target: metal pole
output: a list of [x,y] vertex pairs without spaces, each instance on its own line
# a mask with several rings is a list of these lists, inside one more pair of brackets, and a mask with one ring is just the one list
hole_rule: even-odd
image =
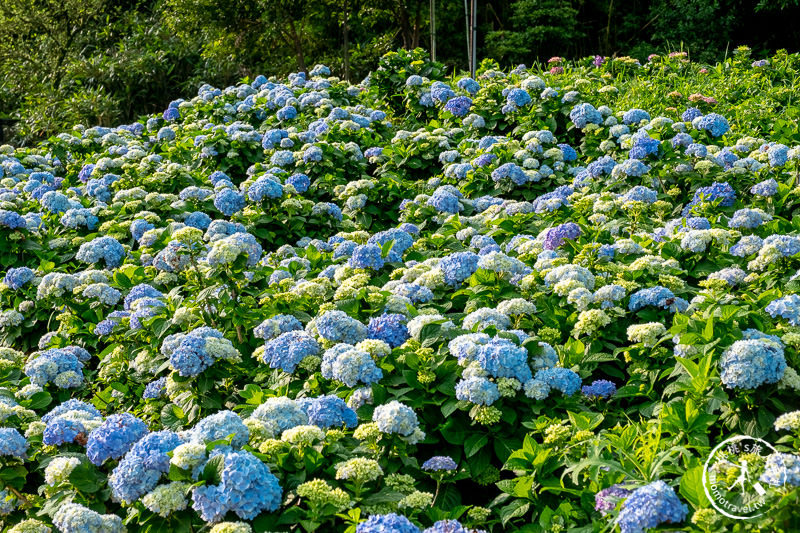
[[343,27],[344,55],[343,59],[344,61],[344,75],[345,81],[349,81],[350,77],[349,54],[349,44],[348,27],[349,9],[348,0],[344,0],[344,23]]
[[471,20],[472,24],[471,55],[471,74],[474,79],[476,74],[477,58],[476,50],[477,48],[477,0],[472,0],[471,4],[472,6]]
[[435,0],[430,0],[430,35],[431,57],[431,61],[436,61],[436,33],[435,10]]
[[471,34],[470,29],[470,14],[468,6],[468,0],[464,0],[465,15],[466,33],[467,55],[468,63],[468,67],[471,71],[471,56],[472,58],[471,49],[471,43],[470,38]]

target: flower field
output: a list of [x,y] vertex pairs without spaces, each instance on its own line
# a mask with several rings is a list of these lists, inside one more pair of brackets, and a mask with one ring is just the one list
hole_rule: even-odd
[[[425,533],[494,532],[797,531],[800,476],[800,204],[800,56],[782,53],[756,62],[741,48],[722,65],[699,65],[680,53],[653,57],[644,65],[629,58],[554,59],[542,68],[504,70],[485,60],[474,79],[450,74],[421,51],[390,53],[361,84],[343,83],[324,66],[280,80],[261,76],[223,90],[205,84],[192,99],[173,101],[163,114],[114,128],[81,126],[30,149],[0,148],[0,527],[12,533],[320,531]],[[733,435],[752,435],[773,444],[775,453],[748,456],[751,473],[764,489],[765,513],[748,521],[729,519],[714,508],[704,485],[704,464],[714,446]],[[718,463],[713,473],[732,484],[742,472],[736,463]]]

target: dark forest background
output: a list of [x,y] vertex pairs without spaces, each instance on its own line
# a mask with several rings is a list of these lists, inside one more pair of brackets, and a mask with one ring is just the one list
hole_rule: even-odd
[[[162,110],[171,99],[192,95],[203,81],[222,87],[256,74],[282,75],[323,63],[329,65],[335,75],[358,81],[377,65],[378,57],[395,48],[430,47],[429,0],[1,0],[0,5],[0,117],[21,119],[15,130],[15,143],[29,142],[57,133],[76,123],[109,125],[131,120],[139,115]],[[651,53],[684,50],[695,60],[710,63],[724,59],[739,44],[751,47],[755,58],[782,48],[794,53],[800,49],[800,0],[478,0],[478,60],[489,56],[505,66],[543,62],[555,54],[569,59],[588,55],[631,56],[643,60]],[[465,3],[461,0],[436,0],[437,59],[456,71],[467,68]]]

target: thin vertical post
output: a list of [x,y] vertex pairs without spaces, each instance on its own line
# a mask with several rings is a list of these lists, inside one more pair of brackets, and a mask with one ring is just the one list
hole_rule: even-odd
[[344,15],[343,36],[344,52],[343,56],[344,64],[344,79],[349,82],[350,78],[349,51],[348,27],[349,9],[349,0],[344,0]]
[[435,7],[435,0],[430,0],[430,37],[431,57],[431,61],[436,61],[436,30]]
[[471,76],[474,78],[476,74],[477,60],[477,55],[476,51],[477,47],[477,0],[471,0],[471,24],[472,28],[471,45]]
[[467,64],[471,72],[471,56],[472,58],[471,48],[470,13],[468,5],[468,0],[464,0],[465,18],[466,35],[467,55]]

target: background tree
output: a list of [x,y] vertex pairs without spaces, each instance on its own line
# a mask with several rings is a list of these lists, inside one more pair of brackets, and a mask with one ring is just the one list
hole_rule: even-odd
[[[202,82],[225,86],[258,74],[283,75],[324,62],[335,75],[361,79],[374,69],[383,53],[398,48],[429,47],[429,0],[0,0],[0,116],[21,117],[14,143],[24,143],[57,133],[77,123],[110,125],[165,108],[172,99],[191,96]],[[492,57],[503,64],[545,62],[550,56],[630,55],[643,60],[650,54],[680,49],[708,63],[724,58],[736,45],[747,44],[757,56],[782,48],[800,50],[800,0],[483,0],[478,3],[478,59]],[[467,68],[464,7],[461,1],[437,2],[437,58],[450,71]],[[344,59],[346,18],[347,22],[347,66]]]

